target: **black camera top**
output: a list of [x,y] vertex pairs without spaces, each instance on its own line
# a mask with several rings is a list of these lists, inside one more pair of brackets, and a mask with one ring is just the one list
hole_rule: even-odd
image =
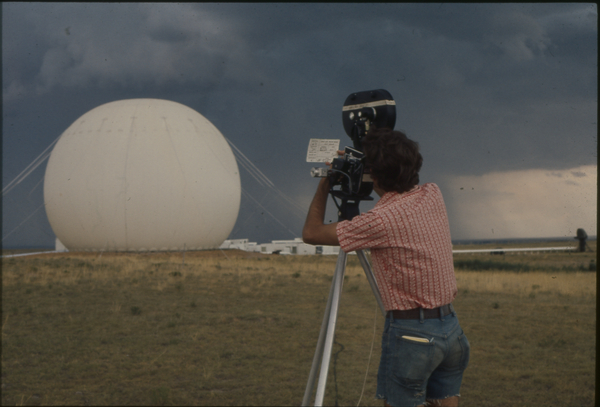
[[395,102],[389,92],[380,88],[378,90],[366,91],[354,93],[347,97],[342,110],[342,117],[344,129],[349,137],[353,140],[354,148],[362,151],[361,139],[368,133],[370,127],[387,128],[394,129],[396,118]]

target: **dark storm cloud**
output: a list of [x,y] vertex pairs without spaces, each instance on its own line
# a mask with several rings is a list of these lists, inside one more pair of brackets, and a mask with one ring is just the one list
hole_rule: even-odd
[[[216,22],[206,13],[194,12],[190,5],[161,5],[159,10],[154,5],[80,4],[66,5],[38,4],[36,8],[5,28],[11,34],[7,37],[29,38],[31,32],[38,41],[28,41],[5,52],[9,59],[21,60],[24,49],[31,58],[27,63],[36,67],[29,75],[16,74],[22,71],[20,65],[6,70],[5,98],[9,99],[14,96],[10,89],[40,93],[50,92],[58,87],[81,89],[102,87],[125,88],[145,86],[157,86],[162,87],[180,84],[211,84],[225,73],[240,75],[238,82],[244,82],[246,69],[241,69],[241,64],[245,63],[243,42],[225,22]],[[223,66],[231,57],[232,53],[236,54],[238,64],[230,64],[223,72]],[[4,14],[10,14],[10,9],[18,5],[10,5]]]
[[[309,137],[340,138],[343,145],[350,143],[341,126],[341,106],[348,93],[385,87],[397,102],[397,127],[419,142],[425,158],[421,180],[441,182],[440,176],[474,176],[492,172],[543,168],[555,172],[597,163],[597,7],[593,4],[313,4],[208,3],[192,4],[86,3],[3,3],[3,100],[4,106],[3,183],[11,181],[25,166],[82,114],[104,102],[135,97],[163,98],[186,104],[208,118],[287,194],[308,206],[315,183],[307,174],[311,165],[304,162]],[[241,236],[261,241],[287,237],[287,231],[271,227],[272,219],[253,212],[250,204],[243,206],[240,218],[255,218],[247,224],[260,232],[259,237]],[[252,185],[253,180],[242,172],[242,184],[276,216],[287,216],[268,192]],[[39,206],[41,195],[39,186],[29,197],[30,207],[18,209],[29,213]],[[299,233],[301,220],[289,220]],[[25,194],[39,181],[39,173]],[[13,196],[4,203],[21,201]]]

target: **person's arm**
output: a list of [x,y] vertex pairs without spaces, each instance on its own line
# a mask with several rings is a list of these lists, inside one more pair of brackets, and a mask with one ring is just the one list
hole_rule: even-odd
[[336,229],[337,223],[324,224],[324,220],[327,200],[329,191],[329,182],[327,178],[322,178],[318,186],[316,193],[310,206],[303,230],[302,235],[303,241],[308,244],[317,245],[322,245],[339,246],[339,242]]

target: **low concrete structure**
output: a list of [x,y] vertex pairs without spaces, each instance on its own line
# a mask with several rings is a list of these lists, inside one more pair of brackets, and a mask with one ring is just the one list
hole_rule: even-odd
[[68,252],[68,250],[61,241],[57,238],[56,237],[55,244],[55,251],[58,252]]
[[315,246],[304,243],[301,238],[296,238],[292,240],[275,240],[269,243],[258,244],[254,242],[249,242],[248,239],[239,239],[225,240],[219,249],[236,249],[267,254],[298,255],[313,255],[317,254],[330,255],[338,255],[340,248],[337,246]]
[[249,242],[248,239],[234,239],[230,240],[225,240],[218,249],[237,249],[245,251],[252,251],[254,250],[249,250],[249,247],[254,246],[257,244],[253,242]]

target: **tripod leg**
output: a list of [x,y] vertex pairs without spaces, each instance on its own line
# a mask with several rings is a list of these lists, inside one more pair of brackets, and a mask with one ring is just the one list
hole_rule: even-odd
[[335,327],[337,319],[337,315],[342,288],[346,263],[346,253],[340,250],[334,276],[334,285],[333,296],[324,346],[323,355],[315,399],[315,406],[322,406],[323,402],[329,367],[333,345],[335,332]]
[[382,301],[379,289],[370,265],[365,255],[363,250],[357,250],[356,253],[362,266],[376,299],[379,306],[383,314],[384,318],[386,317],[386,313],[385,308]]
[[311,398],[316,378],[316,373],[318,366],[318,362],[323,356],[324,343],[327,331],[328,324],[336,281],[336,277],[334,273],[327,303],[322,323],[316,348],[305,392],[302,403],[302,406],[308,406]]
[[[337,287],[343,282],[343,276],[346,260],[346,253],[340,251],[337,262],[335,271],[332,279],[332,283],[319,337],[309,377],[302,404],[304,406],[308,406],[311,398],[316,377],[316,371],[318,367],[318,360],[322,358],[325,346],[325,341],[329,331],[332,312],[332,305],[336,296]],[[328,359],[329,361],[331,354],[331,350],[330,348]],[[337,302],[336,305],[335,315],[337,315]],[[321,369],[320,378],[324,371]],[[335,320],[332,328],[335,329]],[[337,296],[339,303],[339,293]],[[339,277],[340,273],[342,274],[341,278]],[[325,373],[326,378],[327,373]]]

